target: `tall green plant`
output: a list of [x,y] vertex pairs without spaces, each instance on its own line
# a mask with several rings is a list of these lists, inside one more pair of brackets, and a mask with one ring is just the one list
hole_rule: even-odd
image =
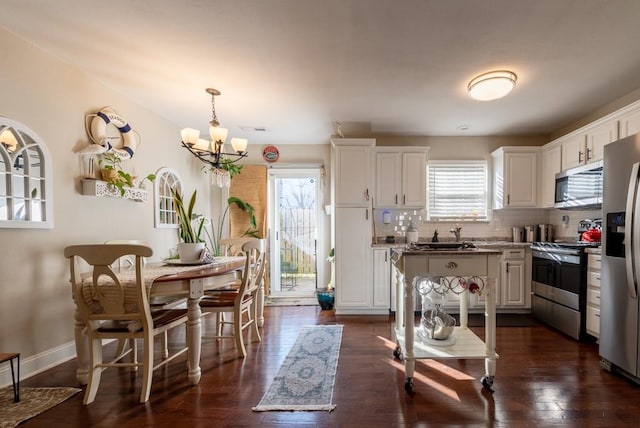
[[244,232],[242,236],[248,236],[258,238],[260,237],[257,228],[257,224],[254,207],[248,203],[236,197],[229,197],[227,200],[227,205],[222,215],[219,219],[216,231],[212,223],[211,232],[205,228],[205,232],[207,236],[211,250],[215,256],[221,255],[220,246],[220,242],[222,238],[222,234],[223,228],[227,214],[231,205],[236,205],[241,211],[249,213],[249,219],[250,227]]
[[[173,187],[171,191],[173,197],[174,205],[178,217],[179,225],[179,236],[182,241],[186,243],[193,243],[204,242],[201,238],[202,233],[203,232],[206,218],[194,214],[193,210],[195,206],[197,195],[197,190],[194,190],[189,200],[189,204],[185,210],[184,201],[181,194]],[[197,220],[197,224],[194,228],[193,220]]]

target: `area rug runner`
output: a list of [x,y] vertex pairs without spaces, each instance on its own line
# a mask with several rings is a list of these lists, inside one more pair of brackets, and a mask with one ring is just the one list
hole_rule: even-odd
[[81,391],[81,389],[66,387],[44,388],[40,388],[20,387],[20,401],[16,403],[13,402],[14,397],[12,387],[0,389],[0,428],[12,428],[25,421],[45,411],[50,409],[66,400]]
[[293,347],[285,359],[277,375],[258,405],[251,410],[257,411],[330,411],[335,408],[332,399],[343,327],[342,325],[320,325],[316,326],[303,327]]

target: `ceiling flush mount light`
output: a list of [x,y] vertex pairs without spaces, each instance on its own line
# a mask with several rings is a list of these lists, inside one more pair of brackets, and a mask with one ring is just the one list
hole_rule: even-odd
[[489,101],[501,98],[507,95],[516,85],[517,76],[512,72],[504,70],[500,70],[498,71],[493,71],[479,75],[470,81],[467,88],[469,96],[477,100],[484,101]]
[[233,153],[224,152],[224,144],[229,130],[219,127],[220,124],[217,118],[215,110],[215,96],[220,95],[221,92],[212,88],[207,88],[206,92],[211,95],[212,115],[212,120],[208,123],[210,124],[209,131],[212,141],[200,139],[200,131],[195,129],[189,128],[182,129],[181,134],[182,139],[181,144],[195,156],[202,161],[210,165],[212,177],[212,183],[220,187],[229,187],[231,178],[229,170],[231,165],[249,154],[246,150],[248,142],[247,139],[239,138],[231,138],[231,145],[234,151]]

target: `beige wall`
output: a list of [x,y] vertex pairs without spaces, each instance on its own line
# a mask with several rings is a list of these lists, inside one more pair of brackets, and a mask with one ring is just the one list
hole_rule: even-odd
[[[25,124],[41,137],[51,153],[53,170],[54,228],[49,230],[27,229],[0,229],[0,243],[2,250],[0,261],[0,350],[22,352],[22,376],[68,356],[73,339],[73,307],[70,294],[68,263],[63,256],[63,248],[69,244],[99,242],[109,239],[143,239],[150,242],[156,253],[154,258],[166,257],[169,247],[176,245],[176,230],[154,228],[152,197],[146,204],[128,200],[84,196],[79,193],[80,161],[74,150],[89,143],[84,126],[84,115],[109,105],[119,112],[141,136],[141,143],[132,160],[126,161],[125,167],[136,174],[146,174],[169,165],[178,171],[188,189],[197,185],[202,196],[199,205],[204,213],[209,204],[208,187],[191,155],[179,147],[179,128],[134,103],[125,96],[107,88],[78,70],[58,61],[9,33],[0,30],[0,51],[3,55],[0,83],[0,115]],[[1,367],[0,384],[7,383],[6,371]]]

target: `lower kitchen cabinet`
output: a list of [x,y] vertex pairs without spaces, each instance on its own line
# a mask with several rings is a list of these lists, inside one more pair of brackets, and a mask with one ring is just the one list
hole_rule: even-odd
[[383,309],[388,311],[390,309],[391,299],[391,288],[392,279],[391,274],[392,270],[391,267],[390,250],[385,248],[386,249],[373,249],[373,296],[372,307]]
[[372,307],[371,274],[371,248],[368,244],[371,239],[371,211],[367,208],[336,208],[335,213],[335,306],[337,314],[354,313],[365,313]]
[[[500,313],[529,311],[531,308],[531,257],[526,248],[505,248],[503,252],[500,277],[497,284],[496,308]],[[484,306],[484,299],[482,295],[478,296],[474,295],[470,305],[471,308],[480,307]]]
[[599,339],[600,321],[600,286],[601,278],[601,254],[588,254],[587,275],[587,296],[586,319],[586,329],[587,333]]

